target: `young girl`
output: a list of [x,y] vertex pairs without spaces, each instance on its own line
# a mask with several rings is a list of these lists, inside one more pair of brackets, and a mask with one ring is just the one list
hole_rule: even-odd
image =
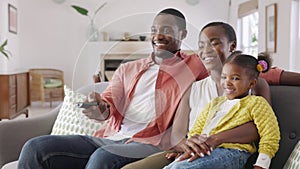
[[[271,107],[263,97],[259,96],[249,95],[249,90],[256,85],[259,73],[267,71],[270,66],[265,58],[259,58],[257,59],[249,55],[242,54],[239,52],[234,52],[226,60],[222,69],[221,82],[224,92],[224,96],[218,97],[212,100],[202,112],[198,118],[195,124],[189,133],[189,138],[199,135],[210,135],[234,128],[253,120],[258,130],[260,136],[259,147],[259,155],[254,168],[268,168],[272,158],[278,150],[280,135],[277,119]],[[242,144],[224,143],[217,147],[206,156],[202,154],[192,154],[191,158],[183,161],[177,160],[168,165],[165,169],[186,168],[197,168],[201,169],[210,168],[225,168],[238,169],[243,168],[249,156],[256,151],[254,143]]]

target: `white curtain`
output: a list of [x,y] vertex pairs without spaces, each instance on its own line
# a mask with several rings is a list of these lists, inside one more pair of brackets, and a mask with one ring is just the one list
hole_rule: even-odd
[[299,0],[292,0],[291,7],[291,27],[290,40],[291,38],[290,47],[290,61],[289,66],[291,71],[295,71],[300,72],[300,65],[296,65],[296,63],[300,63],[300,47],[299,49],[300,43],[300,5]]

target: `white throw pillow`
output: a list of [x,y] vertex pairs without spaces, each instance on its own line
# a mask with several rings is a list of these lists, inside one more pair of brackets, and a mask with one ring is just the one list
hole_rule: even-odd
[[82,109],[77,107],[76,103],[81,102],[85,100],[86,96],[80,93],[74,91],[65,85],[64,87],[65,95],[63,103],[56,120],[52,129],[51,135],[73,135],[77,134],[82,135],[88,135],[93,136],[94,134],[101,126],[106,124],[108,122],[97,122],[88,118],[82,113]]
[[300,169],[300,142],[299,140],[291,154],[290,155],[284,167],[284,169]]

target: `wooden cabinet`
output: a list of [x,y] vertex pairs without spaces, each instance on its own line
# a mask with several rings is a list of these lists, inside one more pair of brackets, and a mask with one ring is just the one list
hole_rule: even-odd
[[30,104],[29,93],[29,73],[27,72],[17,72],[13,73],[1,73],[0,76],[0,120],[3,119],[11,119],[23,113],[28,117],[28,109],[27,109]]

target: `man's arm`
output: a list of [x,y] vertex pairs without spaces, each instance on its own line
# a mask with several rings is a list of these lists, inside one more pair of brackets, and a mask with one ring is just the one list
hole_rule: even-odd
[[90,93],[86,102],[90,102],[95,101],[99,104],[96,106],[92,106],[82,111],[84,115],[86,115],[88,118],[93,119],[98,121],[102,121],[107,120],[110,114],[110,105],[106,103],[106,102],[102,100],[100,94],[95,92],[91,92],[93,93]]
[[284,71],[281,73],[280,80],[280,85],[300,85],[300,73],[294,72]]
[[[123,110],[123,106],[124,92],[124,82],[122,81],[125,70],[124,65],[120,65],[118,69],[115,72],[107,88],[100,94],[96,92],[94,92],[90,93],[88,98],[90,98],[85,101],[94,101],[98,102],[98,106],[92,106],[89,108],[82,111],[88,118],[93,119],[98,121],[102,121],[106,120],[111,116],[118,110],[122,111]],[[117,105],[118,107],[115,106]]]

